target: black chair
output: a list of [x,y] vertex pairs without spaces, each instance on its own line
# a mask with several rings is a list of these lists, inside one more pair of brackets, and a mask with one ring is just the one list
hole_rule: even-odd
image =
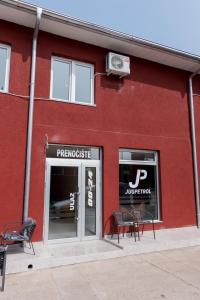
[[146,224],[152,224],[152,227],[154,239],[155,241],[155,231],[154,220],[152,214],[145,209],[146,210],[141,210],[137,208],[134,208],[130,210],[130,214],[132,215],[134,222],[138,225],[138,229],[141,224],[142,228],[142,234],[143,236],[144,226]]
[[12,243],[20,243],[23,245],[24,242],[28,242],[30,247],[30,249],[31,247],[35,256],[35,251],[33,246],[32,239],[33,234],[36,227],[36,222],[35,220],[31,218],[27,218],[22,225],[19,222],[11,223],[6,224],[2,233],[1,234],[1,245],[6,245]]
[[2,277],[2,280],[1,291],[4,291],[5,279],[6,263],[6,256],[7,246],[0,246],[0,273]]
[[[122,228],[130,227],[131,229],[131,235],[132,237],[132,232],[134,232],[135,243],[136,241],[136,230],[138,233],[138,239],[139,237],[139,232],[135,229],[137,229],[137,227],[131,215],[128,211],[122,210],[118,210],[120,211],[115,211],[112,213],[114,220],[114,224],[112,232],[112,238],[113,236],[115,227],[117,227],[118,241],[119,244],[119,237],[121,229]],[[124,230],[123,232],[123,237],[124,235]]]

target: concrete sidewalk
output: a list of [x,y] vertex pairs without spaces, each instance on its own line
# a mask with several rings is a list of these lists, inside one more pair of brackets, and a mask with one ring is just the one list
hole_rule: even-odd
[[[82,263],[94,261],[98,261],[120,257],[135,254],[139,254],[164,250],[167,250],[200,245],[200,230],[195,227],[187,227],[183,228],[156,230],[156,240],[154,240],[152,231],[146,231],[139,241],[135,242],[133,237],[120,238],[120,244],[117,243],[117,238],[113,239],[107,238],[107,241],[103,240],[85,241],[73,243],[53,244],[45,245],[42,243],[35,243],[35,247],[36,255],[31,255],[32,253],[29,248],[24,249],[26,253],[16,253],[8,254],[7,259],[7,266],[6,270],[7,274],[29,271],[31,267],[34,270],[68,265],[78,263]],[[22,251],[24,250],[18,245],[19,250]],[[121,248],[117,247],[120,245]]]
[[200,300],[200,246],[157,252],[127,256],[118,258],[72,265],[44,270],[33,271],[17,274],[11,274],[6,276],[5,292],[0,293],[0,299],[5,300],[42,300],[46,299],[51,300],[114,300],[155,300],[159,299],[180,300]]

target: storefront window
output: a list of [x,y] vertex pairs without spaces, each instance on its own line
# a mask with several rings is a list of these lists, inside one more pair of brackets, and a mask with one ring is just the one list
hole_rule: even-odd
[[150,219],[148,214],[149,212],[153,217],[153,219],[158,220],[159,218],[158,181],[158,171],[157,152],[149,151],[141,151],[137,150],[133,151],[129,150],[120,150],[119,179],[119,192],[120,206],[129,209],[134,208],[138,208],[142,210],[146,219]]

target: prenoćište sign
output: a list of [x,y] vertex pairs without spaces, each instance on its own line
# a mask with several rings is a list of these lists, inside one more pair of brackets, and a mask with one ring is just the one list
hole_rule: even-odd
[[89,159],[89,160],[93,159],[98,160],[100,159],[99,154],[99,150],[98,148],[90,147],[72,146],[56,145],[51,144],[53,145],[48,145],[46,149],[46,157],[50,158],[54,158],[73,159]]

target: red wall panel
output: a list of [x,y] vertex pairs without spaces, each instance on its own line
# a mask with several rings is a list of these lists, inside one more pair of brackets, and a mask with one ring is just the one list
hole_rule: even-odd
[[[0,93],[0,151],[1,155],[0,162],[0,196],[1,194],[0,226],[5,223],[22,219],[23,207],[24,179],[25,159],[26,136],[27,128],[27,107],[28,101],[27,99],[14,96],[8,94]],[[11,93],[23,95],[28,95],[29,91],[30,69],[30,58],[32,38],[32,30],[6,22],[0,21],[0,43],[9,44],[11,47],[11,64],[10,69],[9,92]]]

